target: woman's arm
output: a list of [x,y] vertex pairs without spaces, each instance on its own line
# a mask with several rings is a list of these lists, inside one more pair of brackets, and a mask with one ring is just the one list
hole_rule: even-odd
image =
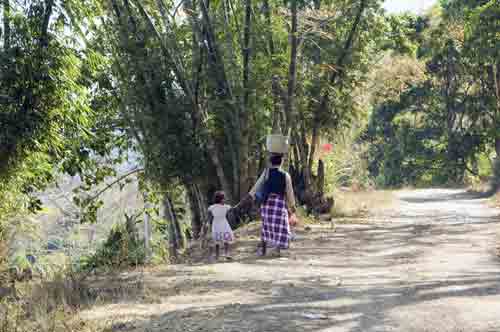
[[250,189],[249,195],[253,198],[254,198],[258,189],[262,184],[265,181],[266,171],[265,169],[263,172],[251,190]]
[[295,212],[296,205],[295,198],[291,177],[287,172],[286,174],[286,198],[288,206],[288,207],[291,213]]

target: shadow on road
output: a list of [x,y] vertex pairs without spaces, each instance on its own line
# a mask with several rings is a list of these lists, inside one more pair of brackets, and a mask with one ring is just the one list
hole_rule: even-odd
[[490,193],[486,193],[469,191],[463,191],[455,193],[441,193],[434,195],[422,197],[408,196],[402,196],[400,199],[405,202],[412,203],[433,203],[455,201],[471,201],[475,200],[486,199],[492,196]]
[[[448,332],[469,331],[460,315],[469,315],[482,326],[476,331],[500,331],[500,318],[493,303],[500,303],[500,260],[487,249],[500,225],[500,218],[494,217],[464,215],[462,201],[472,201],[482,198],[470,193],[437,193],[428,197],[410,196],[399,198],[408,203],[455,202],[457,214],[428,212],[423,204],[420,216],[405,216],[398,222],[357,225],[340,225],[336,231],[325,229],[315,229],[294,243],[289,257],[278,259],[261,259],[255,256],[252,249],[259,241],[241,241],[237,250],[237,261],[227,264],[215,264],[213,275],[208,275],[206,266],[187,265],[176,272],[168,271],[155,273],[154,278],[161,281],[150,284],[148,291],[169,304],[183,299],[184,305],[135,319],[129,316],[119,318],[112,331],[149,331],[153,332],[210,331],[248,332],[339,331],[343,332],[410,331]],[[475,202],[474,208],[483,209],[481,202]],[[480,318],[472,317],[470,311],[481,314]],[[413,218],[413,222],[400,221]],[[128,321],[125,326],[119,319]]]

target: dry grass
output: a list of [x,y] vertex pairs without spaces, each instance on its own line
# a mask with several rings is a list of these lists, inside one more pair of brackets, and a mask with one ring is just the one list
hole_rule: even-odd
[[11,293],[0,300],[0,332],[91,332],[108,331],[111,322],[101,322],[94,324],[79,318],[79,312],[98,304],[109,303],[115,303],[123,301],[140,301],[144,303],[154,303],[158,301],[155,295],[144,288],[143,277],[142,273],[135,273],[133,277],[124,278],[123,275],[95,277],[91,280],[85,280],[78,274],[69,269],[52,277],[52,279],[26,283],[20,283],[16,285],[15,293]]
[[334,193],[335,201],[335,205],[331,212],[332,218],[362,218],[388,207],[393,203],[394,198],[392,192],[388,191],[356,191],[344,189],[345,190],[338,190]]
[[34,282],[17,283],[12,287],[9,295],[0,304],[0,332],[26,332],[30,331],[45,332],[54,332],[73,331],[77,332],[96,331],[92,327],[78,319],[77,311],[89,302],[88,290],[77,275],[69,271],[64,271],[53,276],[52,280],[41,280]]
[[88,332],[98,332],[99,330],[94,324],[84,321],[78,316],[78,312],[67,308],[61,307],[37,318],[31,317],[24,307],[22,302],[4,301],[0,303],[0,332]]

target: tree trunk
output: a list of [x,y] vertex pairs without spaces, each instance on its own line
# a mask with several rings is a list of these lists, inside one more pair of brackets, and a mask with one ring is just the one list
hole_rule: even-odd
[[[308,163],[308,169],[312,170],[316,152],[317,147],[319,140],[320,116],[320,112],[314,112],[312,133],[311,146],[309,158]],[[314,64],[318,66],[321,62],[321,45],[318,40],[318,45],[314,48],[314,52],[312,58]],[[314,0],[314,7],[318,12],[321,8],[321,0]],[[315,91],[321,91],[321,87],[320,85],[321,83],[318,79],[315,83]]]
[[494,118],[495,120],[493,125],[494,127],[494,132],[496,133],[495,142],[495,149],[497,157],[497,162],[500,162],[500,63],[496,63],[498,64],[493,65],[493,71],[494,83],[496,102],[496,109]]
[[151,234],[150,219],[150,215],[148,210],[150,206],[147,200],[147,194],[145,193],[143,194],[144,200],[144,210],[145,208],[144,215],[144,240],[146,256],[146,261],[149,261],[150,258],[152,253],[151,248]]
[[270,7],[269,0],[264,0],[263,3],[263,11],[267,28],[268,40],[268,50],[269,54],[271,57],[271,62],[273,65],[273,69],[274,67],[274,61],[275,63],[274,57],[275,51],[272,26],[271,8]]
[[169,251],[170,257],[177,259],[178,255],[178,251],[180,246],[178,239],[178,235],[176,225],[175,227],[176,221],[176,216],[174,212],[174,208],[170,197],[166,194],[164,197],[164,208],[165,218],[168,222],[169,228],[168,226],[169,238]]
[[201,213],[196,196],[196,189],[194,188],[195,184],[187,184],[186,187],[187,200],[188,200],[191,213],[191,227],[193,236],[196,240],[199,236],[202,228],[203,221],[201,217]]
[[[228,141],[233,143],[233,134],[235,138],[233,146],[231,150],[235,173],[233,176],[238,178],[232,180],[234,185],[232,187],[224,173],[223,165],[221,161],[214,141],[210,136],[206,129],[204,129],[207,134],[207,148],[215,168],[223,190],[224,190],[229,201],[234,202],[235,198],[239,195],[239,184],[238,180],[239,176],[239,161],[237,147],[241,140],[240,120],[238,116],[241,111],[236,107],[233,92],[226,72],[222,55],[217,40],[215,31],[209,13],[209,9],[205,0],[199,1],[201,12],[203,31],[198,23],[198,18],[193,11],[189,11],[189,16],[193,23],[194,33],[199,33],[199,38],[206,41],[205,46],[207,50],[208,64],[208,69],[217,84],[217,96],[226,102],[227,107],[235,111],[230,114],[229,124],[232,130],[226,130]],[[205,124],[205,115],[201,123]],[[196,105],[199,108],[203,106]],[[207,114],[204,110],[202,113]]]
[[288,77],[288,85],[287,94],[285,102],[285,106],[286,124],[284,131],[286,135],[289,131],[293,123],[294,109],[293,111],[296,84],[297,68],[298,37],[298,13],[297,0],[291,0],[291,30],[290,34],[291,44],[290,59]]
[[[272,117],[272,132],[282,134],[285,129],[284,123],[282,123],[283,112],[282,107],[282,103],[285,104],[286,97],[285,97],[280,85],[279,78],[277,75],[273,75],[271,84],[273,100],[274,111]],[[275,49],[272,26],[272,18],[270,5],[268,0],[263,0],[263,12],[267,29],[266,30],[268,46],[268,53],[273,70],[277,66],[275,54]]]
[[239,197],[240,199],[249,191],[249,165],[248,161],[249,155],[249,134],[250,90],[250,70],[251,40],[251,24],[252,2],[251,0],[245,0],[245,15],[244,32],[242,52],[243,58],[243,104],[240,113],[240,128],[241,132],[240,136],[239,157]]
[[[242,129],[241,130],[242,122],[240,118],[244,109],[242,98],[240,95],[239,101],[242,105],[241,110],[236,107],[230,107],[234,112],[227,112],[225,135],[228,141],[228,147],[232,165],[232,190],[234,195],[234,199],[238,199],[240,191],[240,183],[238,179],[240,178],[240,167],[239,169],[241,155],[240,148],[240,144]],[[234,38],[231,31],[230,20],[230,5],[228,0],[224,0],[222,3],[224,14],[224,24],[225,48],[229,54],[229,74],[233,74],[236,79],[231,79],[231,75],[227,75],[228,85],[232,85],[232,90],[234,90],[239,79],[241,77],[233,47]]]
[[[134,216],[128,216],[125,212],[125,214],[126,224],[125,222],[127,232],[132,241],[137,242],[139,239],[138,231],[136,225],[136,220]],[[92,224],[91,227],[89,235],[89,248],[91,244],[92,245],[95,235],[95,224]]]
[[207,4],[204,2],[207,0],[201,0],[200,5],[207,49],[208,53],[208,58],[210,65],[209,69],[211,72],[217,84],[218,89],[217,94],[222,98],[228,100],[233,101],[233,92],[229,83],[226,72],[222,55],[219,46],[217,42],[216,33],[211,21]]
[[43,47],[47,47],[49,42],[48,31],[50,20],[51,14],[52,16],[54,1],[56,0],[46,0],[45,11],[42,26],[40,38],[41,46]]
[[[180,86],[191,102],[191,114],[193,123],[205,140],[205,148],[216,171],[217,177],[223,190],[227,193],[228,200],[232,201],[232,189],[226,176],[220,156],[220,152],[212,136],[207,127],[207,113],[206,106],[198,100],[198,93],[199,86],[198,82],[199,78],[198,75],[201,62],[201,57],[197,59],[199,63],[193,64],[192,70],[197,72],[193,73],[194,83],[189,80],[183,63],[179,60],[175,50],[179,48],[174,44],[177,43],[168,36],[162,36],[155,26],[154,22],[150,17],[139,0],[133,0],[135,5],[146,22],[148,28],[158,40],[164,57],[172,62],[173,68],[172,70]],[[201,26],[199,26],[191,1],[184,2],[192,24],[193,31],[198,36],[194,36],[193,49],[196,56],[195,45],[196,37],[205,38],[200,35]],[[121,19],[120,12],[116,10],[118,6],[114,0],[112,0],[117,16],[120,21],[121,25],[125,25],[124,29],[126,29],[128,24]],[[164,24],[169,25],[168,18],[165,17]]]
[[207,214],[207,205],[206,200],[202,194],[198,184],[194,183],[186,184],[186,189],[190,207],[191,213],[191,225],[193,233],[194,238],[198,239],[204,223],[205,223],[208,217]]
[[4,46],[4,50],[6,50],[10,49],[10,1],[8,0],[3,0],[3,20]]

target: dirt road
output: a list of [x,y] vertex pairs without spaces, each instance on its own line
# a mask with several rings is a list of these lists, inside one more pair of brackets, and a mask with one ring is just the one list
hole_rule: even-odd
[[242,243],[234,262],[209,265],[181,265],[144,275],[147,295],[143,300],[136,299],[119,303],[104,303],[83,314],[86,318],[112,322],[113,331],[243,331],[266,332],[311,331],[332,332],[377,331],[500,332],[500,264],[495,245],[500,229],[500,211],[488,207],[485,202],[462,191],[433,189],[395,193],[397,203],[372,217],[367,224],[339,225],[334,232],[328,225],[315,227],[308,233],[303,233],[294,244],[290,257],[275,259],[257,259],[253,253],[254,239]]

